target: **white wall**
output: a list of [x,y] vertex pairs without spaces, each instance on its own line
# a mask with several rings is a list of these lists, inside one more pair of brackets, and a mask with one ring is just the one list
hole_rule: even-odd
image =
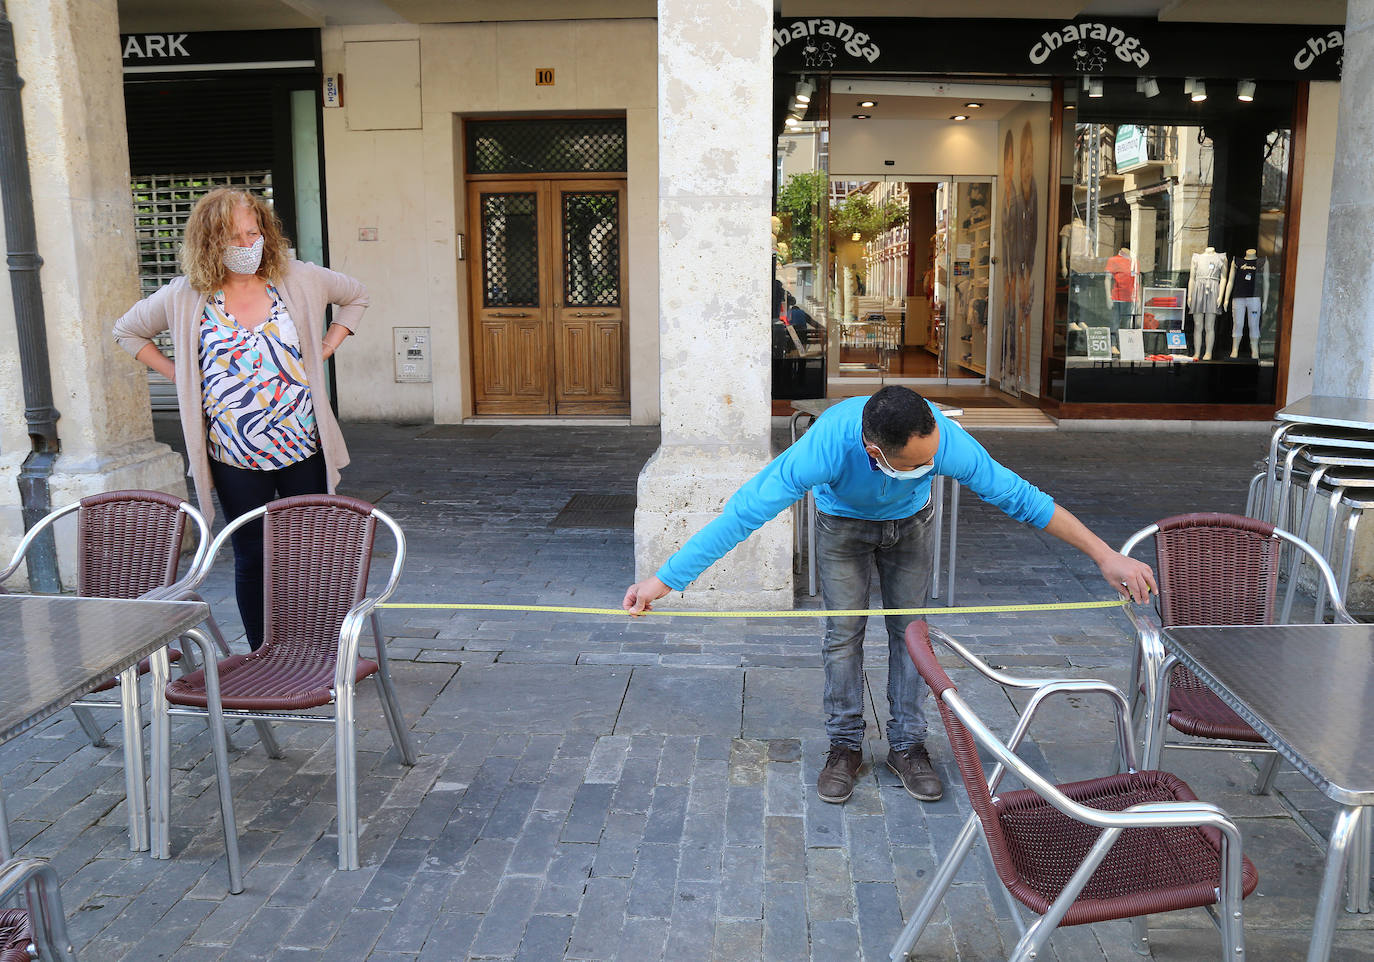
[[1334,164],[1340,84],[1335,82],[1314,82],[1310,86],[1299,227],[1297,239],[1297,257],[1286,398],[1277,398],[1280,406],[1312,394],[1318,320],[1320,315]]
[[[460,117],[545,112],[626,114],[628,138],[628,264],[631,418],[636,424],[658,421],[657,126],[657,46],[654,20],[347,26],[322,30],[324,73],[343,72],[344,108],[323,111],[331,266],[361,279],[369,288],[372,304],[359,331],[338,354],[340,414],[346,418],[410,418],[451,424],[473,414],[467,264],[456,260],[454,235],[467,232]],[[419,125],[394,129],[358,129],[348,110],[352,99],[368,108],[364,126],[378,125],[375,90],[386,87],[398,101],[396,124],[405,124],[410,100],[405,88],[396,90],[396,75],[409,69],[404,44],[386,52],[393,60],[345,45],[397,40],[418,40]],[[432,384],[393,383],[393,326],[428,326],[432,335]],[[556,85],[535,87],[534,70],[553,67]],[[377,241],[359,241],[362,227],[377,227]]]
[[[998,172],[997,121],[971,121],[953,124],[947,120],[925,120],[919,119],[858,121],[836,118],[832,120],[830,143],[830,174],[834,176],[855,178],[891,176],[902,177],[957,174],[995,176]],[[887,159],[895,162],[890,167],[883,164]]]

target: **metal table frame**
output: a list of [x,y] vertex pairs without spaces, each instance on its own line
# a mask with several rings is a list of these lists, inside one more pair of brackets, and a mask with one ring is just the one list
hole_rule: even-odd
[[[932,497],[935,501],[932,576],[929,594],[932,599],[940,596],[940,554],[943,532],[946,479],[951,483],[949,535],[947,562],[947,606],[953,607],[955,602],[954,590],[957,555],[958,518],[960,486],[956,480],[936,474],[932,480]],[[794,511],[794,546],[796,554],[800,556],[804,528],[807,547],[808,593],[814,597],[818,592],[818,567],[816,557],[816,506],[813,492],[808,490]],[[795,443],[820,414],[844,398],[797,400],[791,402],[794,412],[790,420],[791,443]],[[930,401],[931,406],[947,417],[957,419],[963,415],[964,409]],[[809,418],[805,426],[800,425],[803,418]]]
[[[1165,628],[1158,638],[1167,652],[1160,677],[1167,678],[1175,663],[1189,668],[1319,790],[1343,807],[1332,826],[1307,961],[1318,962],[1328,959],[1334,935],[1336,909],[1343,882],[1348,886],[1347,910],[1369,912],[1371,826],[1374,821],[1374,756],[1364,750],[1363,739],[1374,724],[1374,702],[1363,695],[1374,682],[1374,625],[1312,625],[1179,627]],[[1300,670],[1286,670],[1284,660],[1301,660]],[[1146,747],[1146,758],[1152,758],[1153,744]]]

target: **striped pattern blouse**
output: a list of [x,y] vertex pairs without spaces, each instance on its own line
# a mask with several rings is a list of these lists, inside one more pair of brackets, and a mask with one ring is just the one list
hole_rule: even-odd
[[222,291],[217,291],[207,303],[200,328],[199,356],[202,379],[202,402],[207,424],[208,455],[216,461],[246,469],[273,470],[304,460],[319,450],[319,439],[311,392],[302,359],[298,332],[275,286],[267,285],[272,304],[267,320],[253,330],[241,327],[226,309]]

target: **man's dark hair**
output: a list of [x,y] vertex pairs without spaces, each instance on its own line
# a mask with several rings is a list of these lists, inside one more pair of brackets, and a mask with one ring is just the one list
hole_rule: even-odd
[[881,389],[865,403],[862,419],[862,431],[865,439],[875,444],[886,453],[900,453],[913,436],[926,437],[935,429],[935,421],[929,405],[917,392],[902,386],[890,385]]

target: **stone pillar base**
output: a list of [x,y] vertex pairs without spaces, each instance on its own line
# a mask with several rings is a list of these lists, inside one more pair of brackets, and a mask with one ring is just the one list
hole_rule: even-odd
[[[758,452],[731,446],[696,447],[675,445],[661,447],[645,466],[639,477],[635,526],[636,579],[648,578],[692,535],[718,516],[725,500],[768,462]],[[793,550],[792,512],[788,509],[753,534],[700,576],[685,592],[668,594],[657,606],[709,610],[784,610],[793,608],[792,558]]]
[[[99,492],[128,489],[151,489],[186,498],[187,487],[183,457],[166,445],[149,440],[120,448],[98,463],[89,463],[60,456],[49,480],[51,506],[55,509]],[[26,453],[7,458],[0,465],[0,489],[6,493],[5,503],[0,506],[0,565],[7,564],[24,533],[22,507],[19,503],[17,480]],[[74,521],[65,518],[55,529],[59,571],[64,588],[76,588],[76,537]],[[27,568],[22,565],[5,587],[11,591],[27,589]]]

